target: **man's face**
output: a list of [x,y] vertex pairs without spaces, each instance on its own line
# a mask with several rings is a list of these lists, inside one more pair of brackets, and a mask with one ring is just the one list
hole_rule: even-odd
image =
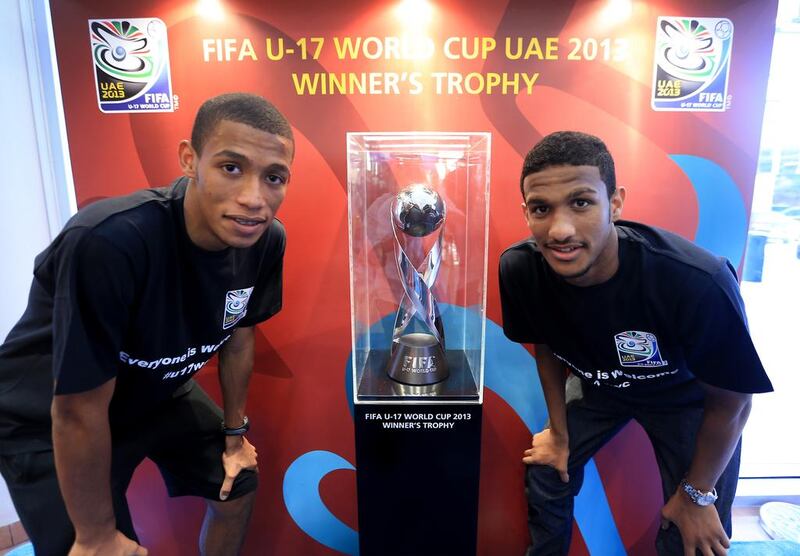
[[612,222],[619,218],[624,200],[624,189],[618,188],[609,201],[605,183],[601,180],[598,168],[593,166],[553,166],[527,176],[523,181],[524,199],[523,210],[527,224],[543,256],[553,271],[574,285],[585,286],[601,283],[611,278],[618,268],[617,234]]
[[246,248],[253,245],[270,225],[284,199],[289,178],[294,146],[290,140],[237,122],[221,120],[209,135],[200,153],[196,152],[188,141],[183,141],[178,151],[184,174],[191,179],[184,203],[187,231],[192,241],[200,247],[209,250],[219,250],[228,247]]

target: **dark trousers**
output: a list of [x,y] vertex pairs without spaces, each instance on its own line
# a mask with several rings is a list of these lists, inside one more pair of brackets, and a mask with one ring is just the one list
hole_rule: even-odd
[[23,527],[34,546],[35,555],[65,555],[74,542],[74,530],[65,508],[55,471],[53,450],[0,456],[0,471],[6,481],[10,495]]
[[[689,468],[695,449],[695,440],[703,417],[703,409],[699,407],[667,409],[637,408],[623,403],[595,388],[583,388],[579,379],[570,375],[567,386],[567,415],[570,451],[568,466],[570,483],[563,483],[556,471],[548,466],[534,465],[527,466],[525,481],[528,504],[528,521],[532,543],[528,550],[528,556],[567,555],[571,540],[574,498],[579,492],[583,482],[583,468],[590,458],[632,419],[636,420],[644,429],[652,444],[662,481],[662,492],[665,503],[673,495]],[[740,441],[731,459],[716,485],[718,496],[716,507],[727,536],[731,536],[731,508],[737,484],[741,446]],[[667,530],[659,530],[656,541],[656,549],[659,555],[682,556],[684,552],[680,534],[676,526],[672,523]],[[632,484],[630,488],[647,487]]]
[[[111,491],[117,529],[130,538],[138,541],[127,502],[126,492],[136,467],[146,458],[153,460],[159,468],[171,497],[188,495],[217,500],[224,476],[221,457],[226,445],[221,431],[222,411],[196,384],[190,392],[168,403],[160,410],[127,427],[112,429]],[[0,455],[0,471],[5,479],[13,502],[22,523],[34,547],[36,556],[65,556],[73,544],[75,534],[61,495],[55,469],[53,450]],[[255,490],[257,486],[257,475],[251,471],[242,471],[235,481],[228,500],[233,500]]]
[[[58,556],[67,554],[74,541],[75,536],[74,529],[66,510],[57,479],[53,450],[0,456],[0,470],[7,483],[10,495],[21,522],[33,545],[36,556]],[[131,521],[124,489],[116,485],[112,489],[112,500],[117,518],[117,528],[131,539],[138,540]],[[128,476],[124,479],[125,488],[132,477]]]

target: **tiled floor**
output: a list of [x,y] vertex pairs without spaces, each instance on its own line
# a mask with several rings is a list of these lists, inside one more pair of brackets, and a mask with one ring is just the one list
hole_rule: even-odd
[[19,521],[8,525],[0,526],[0,556],[4,555],[16,546],[27,541],[28,537]]

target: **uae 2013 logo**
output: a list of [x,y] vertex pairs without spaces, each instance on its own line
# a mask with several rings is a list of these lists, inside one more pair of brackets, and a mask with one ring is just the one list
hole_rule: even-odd
[[254,287],[228,291],[226,295],[225,310],[223,321],[223,329],[228,329],[233,326],[246,315],[248,302]]
[[727,18],[715,18],[659,17],[657,24],[651,104],[654,110],[673,111],[725,111],[727,107],[727,89],[733,37],[733,23]]
[[139,112],[172,112],[175,108],[171,85],[166,25],[159,18],[133,18],[135,19],[89,20],[90,39],[99,107],[102,112],[112,113]]
[[638,331],[625,331],[615,335],[615,340],[618,356],[620,363],[623,367],[657,367],[669,365],[667,361],[663,360],[659,350],[658,343],[656,336],[650,332]]

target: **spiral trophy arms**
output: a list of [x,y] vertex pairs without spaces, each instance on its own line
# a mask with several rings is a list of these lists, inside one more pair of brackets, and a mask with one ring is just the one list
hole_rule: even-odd
[[[399,191],[392,204],[391,212],[395,257],[404,292],[400,302],[394,323],[389,363],[387,372],[392,379],[406,384],[419,385],[433,384],[444,380],[449,374],[445,353],[445,336],[437,302],[431,291],[439,271],[442,258],[442,228],[445,220],[446,210],[444,201],[434,190],[423,184],[412,184]],[[414,238],[422,238],[434,233],[438,234],[435,242],[422,263],[422,272],[414,266],[405,251],[399,233]],[[422,332],[406,332],[414,318],[421,326]]]

